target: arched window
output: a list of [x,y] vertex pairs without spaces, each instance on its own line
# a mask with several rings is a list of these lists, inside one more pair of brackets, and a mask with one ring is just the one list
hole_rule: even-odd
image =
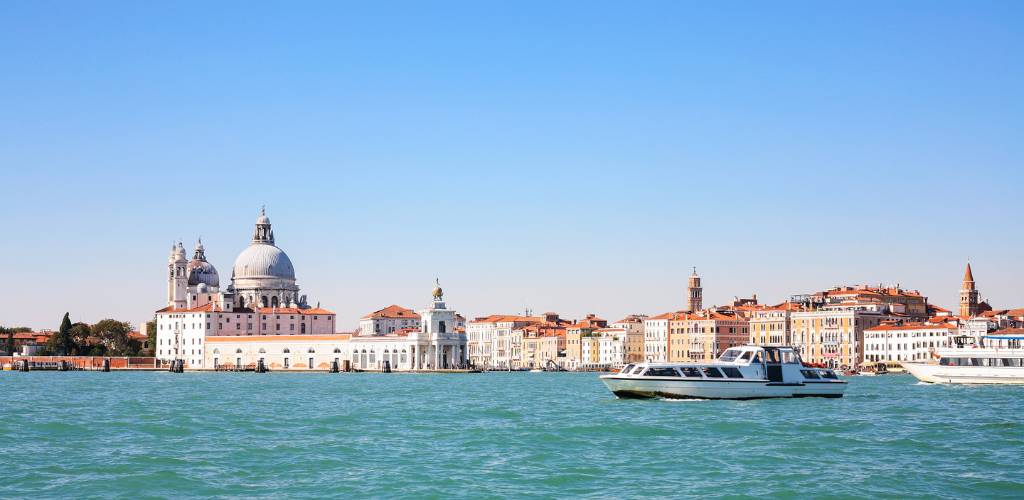
[[218,354],[220,353],[219,348],[215,348],[213,352],[213,354]]
[[312,347],[310,347],[307,352],[313,354],[311,353],[315,353],[315,349]]
[[338,347],[334,348],[333,353],[339,353],[341,352],[340,348],[336,348]]
[[261,301],[261,307],[267,307],[268,305],[268,300],[267,296],[262,296]]
[[438,324],[438,329],[439,333],[446,333],[446,325],[444,321],[439,321]]
[[306,332],[306,324],[304,323],[302,323],[300,327],[300,332],[301,334],[305,334]]
[[288,348],[284,348],[283,353],[287,354],[290,353],[290,349]]
[[239,297],[239,308],[244,308],[245,306],[245,298],[243,297]]
[[241,348],[237,348],[239,349],[236,349],[236,354],[240,354],[242,353],[242,349]]
[[275,296],[271,298],[271,306],[275,308],[277,308],[279,305],[279,301],[277,296]]
[[260,353],[258,354],[265,354],[266,352],[265,348],[260,348],[258,352]]

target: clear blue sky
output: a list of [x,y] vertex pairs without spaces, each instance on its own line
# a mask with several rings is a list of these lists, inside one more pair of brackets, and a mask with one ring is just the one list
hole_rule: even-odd
[[166,255],[173,239],[183,238],[189,250],[199,234],[226,287],[234,257],[247,245],[258,207],[266,203],[279,243],[292,259],[305,294],[338,312],[340,329],[354,329],[358,316],[392,303],[421,308],[439,275],[451,305],[468,315],[553,310],[571,318],[591,311],[613,320],[629,312],[660,313],[685,305],[685,278],[694,264],[704,277],[706,305],[753,293],[768,302],[842,283],[897,283],[920,290],[941,306],[955,307],[964,264],[970,257],[983,295],[997,306],[1024,306],[1024,203],[1021,199],[1024,140],[1024,3],[1020,2],[308,2],[14,2],[0,9],[0,168],[4,202],[0,323],[56,329],[63,311],[84,322],[113,317],[138,323],[164,304]]

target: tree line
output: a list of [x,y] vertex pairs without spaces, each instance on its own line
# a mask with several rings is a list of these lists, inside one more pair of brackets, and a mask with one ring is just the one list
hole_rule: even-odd
[[[92,325],[81,322],[72,323],[69,313],[65,313],[58,330],[52,333],[38,355],[81,356],[136,356],[151,355],[152,347],[143,350],[143,344],[128,335],[132,330],[131,323],[110,319],[104,319]],[[10,328],[0,327],[0,339],[5,337],[7,353],[14,352],[14,334],[33,331],[29,328],[22,327]],[[155,343],[155,321],[146,324],[146,332],[150,338],[150,347]]]

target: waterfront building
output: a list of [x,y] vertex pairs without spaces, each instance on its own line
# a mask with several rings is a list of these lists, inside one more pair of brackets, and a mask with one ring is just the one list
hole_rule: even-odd
[[577,369],[588,361],[583,356],[583,339],[590,336],[595,330],[607,327],[607,321],[598,317],[593,314],[588,314],[585,318],[566,327],[565,366],[569,369]]
[[727,348],[745,344],[748,339],[748,322],[746,318],[733,312],[707,309],[696,313],[678,313],[669,319],[668,362],[691,362],[712,361]]
[[509,368],[509,355],[512,349],[511,340],[511,330],[544,321],[543,317],[510,315],[492,315],[474,319],[466,324],[468,351],[470,363],[479,368]]
[[876,304],[858,305],[838,305],[818,310],[798,311],[791,313],[791,330],[792,344],[800,353],[803,361],[823,364],[831,368],[854,368],[864,361],[863,338],[864,330],[878,325],[887,320],[902,320],[906,317],[892,315]]
[[374,335],[389,335],[401,330],[410,329],[418,329],[420,325],[420,316],[415,311],[396,305],[392,305],[373,312],[361,318],[358,333],[361,336]]
[[936,348],[950,347],[952,337],[957,334],[958,328],[954,323],[940,323],[936,324],[915,322],[902,324],[888,322],[864,330],[864,360],[873,362],[884,361],[920,361],[929,359]]
[[668,362],[668,354],[670,321],[676,320],[685,317],[686,312],[670,312],[647,318],[644,322],[644,350],[645,360],[649,362]]
[[644,326],[647,315],[633,314],[609,325],[610,327],[622,329],[626,331],[626,337],[624,359],[624,363],[638,363],[644,361],[645,357],[645,341]]
[[792,344],[791,327],[791,314],[802,309],[800,305],[788,301],[778,305],[752,309],[746,312],[749,322],[749,343],[753,345],[788,345]]
[[626,336],[626,330],[619,328],[606,328],[594,329],[581,337],[581,360],[576,368],[589,370],[598,369],[606,369],[620,367],[624,364],[624,359]]

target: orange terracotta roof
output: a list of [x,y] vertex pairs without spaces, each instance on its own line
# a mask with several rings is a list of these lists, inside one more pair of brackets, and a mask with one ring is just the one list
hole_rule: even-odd
[[970,263],[968,262],[966,266],[965,273],[963,279],[964,282],[973,282],[974,280],[972,271]]
[[410,319],[414,318],[418,319],[420,317],[413,310],[396,305],[391,305],[385,308],[372,312],[361,319],[387,318],[399,318]]

